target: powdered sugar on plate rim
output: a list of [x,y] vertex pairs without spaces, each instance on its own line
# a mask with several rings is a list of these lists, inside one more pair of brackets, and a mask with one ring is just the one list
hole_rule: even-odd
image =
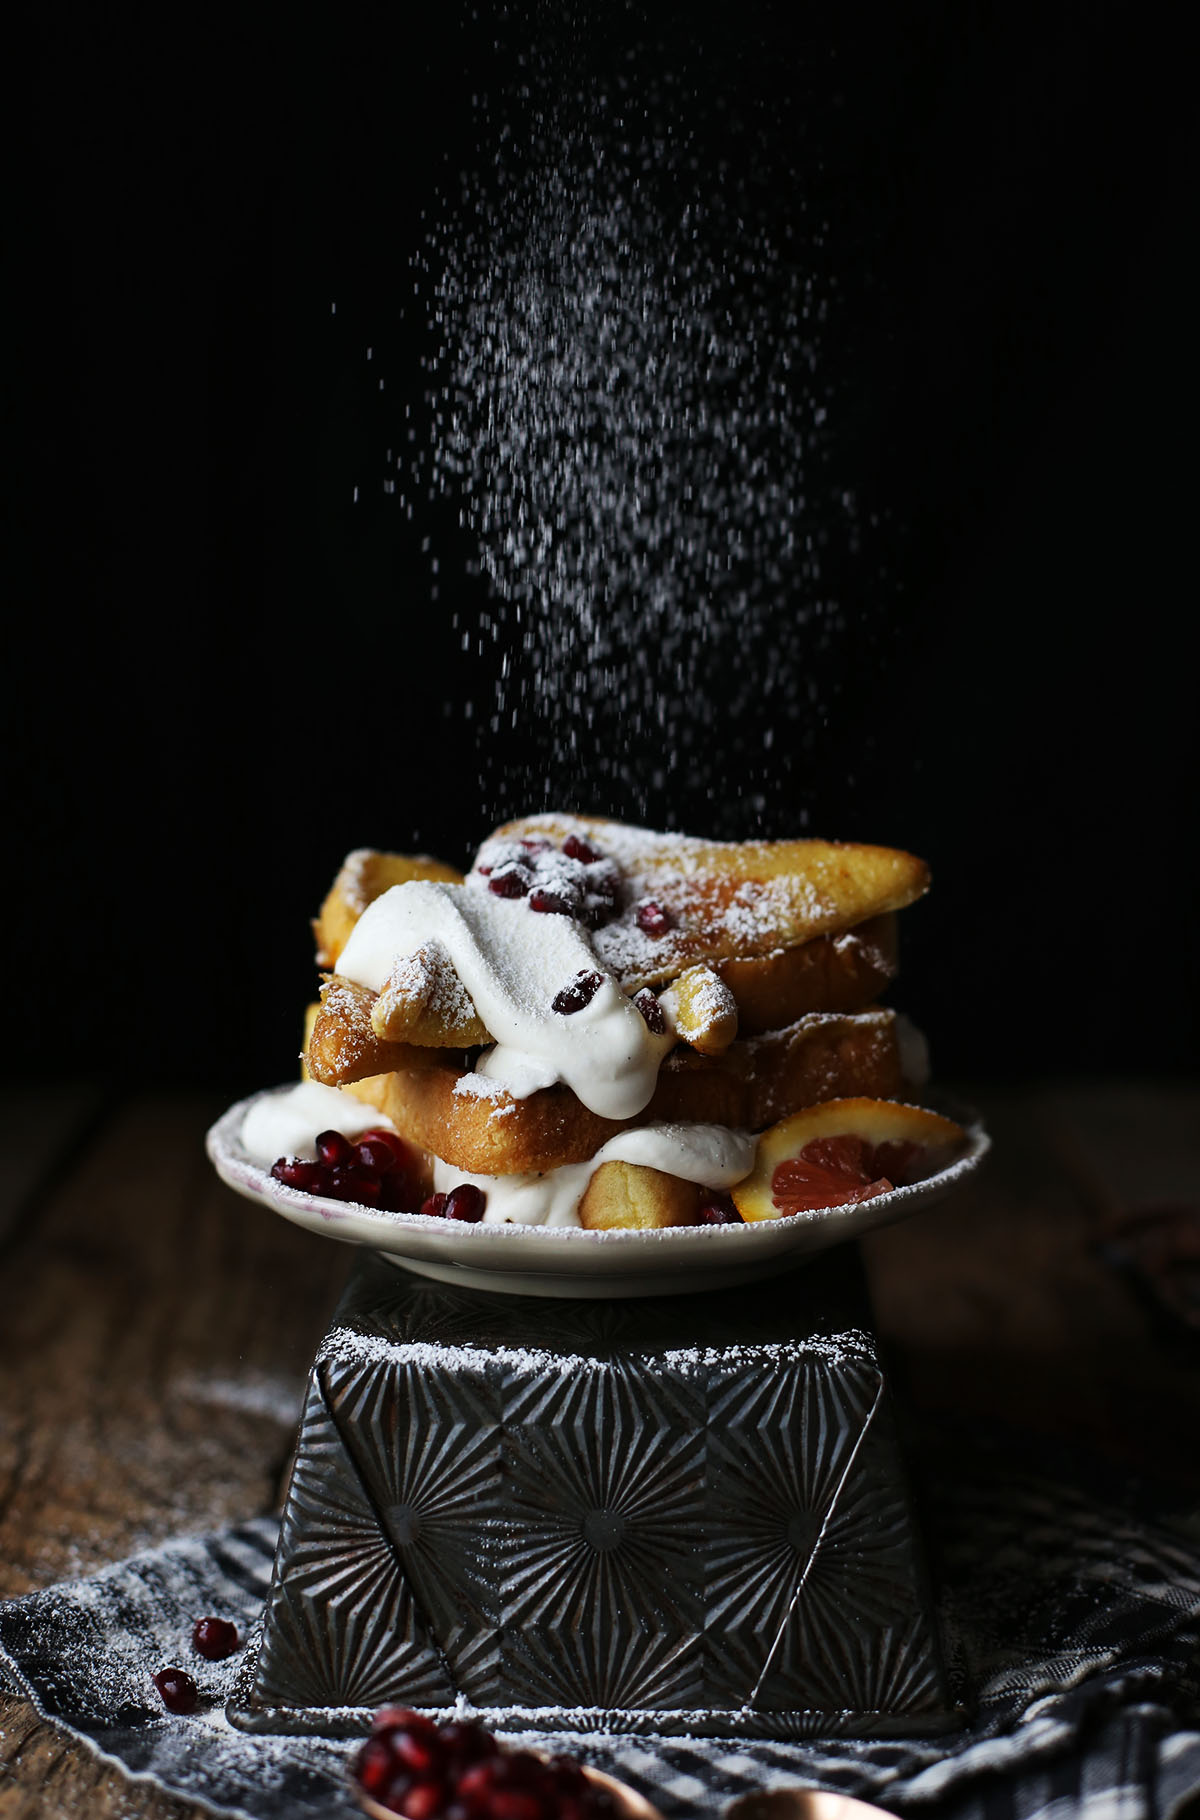
[[570,1297],[682,1293],[750,1280],[875,1227],[897,1220],[961,1187],[984,1160],[991,1143],[978,1115],[965,1108],[947,1108],[968,1130],[967,1148],[937,1175],[860,1202],[753,1223],[638,1231],[514,1225],[473,1225],[419,1214],[391,1213],[327,1199],[286,1187],[248,1157],[239,1139],[248,1110],[268,1095],[291,1091],[282,1085],[236,1103],[209,1129],[205,1147],[221,1179],[239,1194],[259,1202],[311,1232],[372,1247],[393,1262],[432,1278],[507,1292]]

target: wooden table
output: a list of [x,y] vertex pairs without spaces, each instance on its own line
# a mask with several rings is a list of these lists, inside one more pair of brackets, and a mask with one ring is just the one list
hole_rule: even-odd
[[[0,1114],[4,1174],[0,1194],[0,1597],[81,1575],[171,1536],[205,1530],[276,1507],[309,1363],[338,1296],[352,1254],[236,1197],[219,1183],[203,1155],[203,1132],[223,1106],[211,1097],[174,1094],[115,1102],[83,1084],[49,1094],[10,1093]],[[972,1092],[996,1140],[992,1163],[969,1192],[864,1242],[880,1329],[891,1345],[917,1417],[985,1416],[1067,1452],[1080,1446],[1127,1474],[1149,1476],[1163,1504],[1187,1508],[1200,1499],[1200,1418],[1200,1332],[1166,1313],[1144,1282],[1113,1267],[1113,1247],[1130,1249],[1129,1217],[1139,1210],[1191,1207],[1171,1228],[1176,1255],[1191,1233],[1193,1292],[1200,1265],[1200,1084],[1133,1083]],[[18,1699],[0,1695],[0,1820],[47,1814],[151,1820],[198,1815],[193,1805],[156,1795],[99,1765]],[[1144,1259],[1164,1231],[1150,1219],[1133,1232]],[[1188,1288],[1186,1258],[1174,1280]]]

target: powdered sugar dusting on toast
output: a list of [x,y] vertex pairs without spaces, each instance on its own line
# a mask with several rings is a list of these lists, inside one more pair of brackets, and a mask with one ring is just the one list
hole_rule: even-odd
[[371,894],[367,886],[367,876],[374,856],[373,849],[357,849],[347,854],[338,877],[337,884],[348,906],[361,915],[371,900]]
[[476,1009],[447,951],[441,943],[432,940],[418,954],[400,955],[394,964],[387,983],[388,990],[397,996],[425,1002],[430,1013],[446,1029],[462,1027],[475,1017]]
[[[492,863],[496,852],[510,850],[516,836],[560,841],[571,835],[596,847],[616,862],[622,886],[616,914],[594,933],[596,956],[626,989],[665,982],[693,961],[761,957],[827,933],[843,933],[849,924],[915,899],[928,883],[924,867],[909,856],[882,849],[849,848],[816,841],[801,843],[802,852],[781,866],[779,845],[768,842],[726,843],[577,816],[549,813],[524,818],[482,844],[473,872]],[[662,905],[669,913],[666,931],[650,934],[639,925],[638,910],[649,899]],[[853,871],[868,856],[881,875],[867,884],[856,881]],[[843,864],[851,882],[832,876]]]

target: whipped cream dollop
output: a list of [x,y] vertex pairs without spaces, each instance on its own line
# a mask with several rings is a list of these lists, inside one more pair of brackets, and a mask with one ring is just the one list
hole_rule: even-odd
[[744,1178],[754,1167],[757,1140],[752,1134],[708,1124],[665,1123],[634,1128],[614,1136],[587,1161],[544,1172],[501,1176],[471,1175],[435,1157],[433,1169],[434,1190],[445,1192],[465,1182],[478,1186],[488,1196],[484,1224],[521,1224],[578,1228],[578,1206],[595,1171],[606,1162],[618,1160],[649,1167],[714,1190],[726,1189]]
[[[677,1039],[669,1026],[657,1036],[597,957],[589,932],[571,916],[534,913],[525,899],[507,899],[490,892],[485,878],[474,876],[463,885],[414,880],[392,887],[369,905],[356,924],[337,963],[336,972],[377,993],[383,990],[398,960],[410,958],[429,942],[438,942],[450,958],[479,1015],[497,1043],[476,1063],[476,1071],[519,1098],[564,1081],[587,1108],[600,1116],[617,1120],[637,1116],[653,1095],[660,1061]],[[565,1014],[553,1008],[555,999],[585,973],[602,976],[588,1003]]]
[[242,1125],[241,1144],[253,1162],[267,1168],[283,1156],[314,1161],[316,1154],[315,1141],[317,1134],[333,1128],[352,1141],[368,1129],[393,1129],[392,1122],[375,1108],[338,1089],[307,1080],[282,1093],[268,1094],[251,1106]]

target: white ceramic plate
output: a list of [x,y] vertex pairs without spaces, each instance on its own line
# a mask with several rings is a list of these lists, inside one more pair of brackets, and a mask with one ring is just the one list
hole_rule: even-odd
[[[415,1214],[390,1213],[315,1196],[284,1186],[248,1157],[239,1139],[248,1108],[267,1096],[262,1093],[233,1105],[207,1133],[207,1152],[222,1179],[239,1194],[262,1203],[302,1227],[342,1241],[370,1246],[391,1260],[425,1277],[499,1292],[564,1297],[647,1296],[705,1290],[752,1280],[840,1241],[901,1218],[957,1189],[977,1168],[991,1145],[979,1118],[961,1108],[950,1110],[968,1129],[968,1148],[939,1174],[861,1202],[759,1223],[646,1231],[595,1231],[518,1225],[473,1225]],[[278,1095],[291,1091],[286,1085],[267,1091]]]

